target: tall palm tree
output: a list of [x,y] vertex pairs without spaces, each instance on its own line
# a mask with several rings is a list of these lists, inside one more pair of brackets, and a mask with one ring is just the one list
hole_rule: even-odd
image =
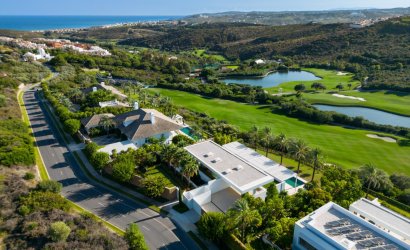
[[312,163],[313,169],[312,177],[311,181],[313,181],[315,176],[316,170],[317,170],[321,167],[323,163],[320,158],[321,153],[322,153],[320,149],[319,148],[315,148],[310,151],[310,158]]
[[232,218],[234,223],[235,227],[239,229],[241,241],[245,242],[246,243],[247,242],[246,237],[246,232],[249,227],[254,226],[258,226],[262,223],[262,219],[260,215],[257,210],[253,210],[250,208],[248,203],[246,199],[241,198],[237,200],[234,204],[234,206],[228,214],[228,216]]
[[263,139],[265,148],[266,157],[268,157],[269,148],[270,148],[273,138],[271,132],[271,128],[267,127],[264,127],[262,131],[263,135]]
[[286,137],[283,133],[280,133],[274,140],[273,145],[276,151],[279,152],[279,153],[281,157],[280,163],[282,166],[283,160],[283,156],[288,152],[289,148],[289,143]]
[[181,163],[182,167],[182,172],[183,176],[187,179],[188,183],[188,188],[190,183],[190,178],[194,176],[198,173],[199,169],[199,166],[197,162],[191,157],[187,157],[183,159]]
[[254,125],[251,129],[250,132],[251,138],[252,136],[252,141],[254,145],[254,149],[255,151],[257,150],[257,146],[259,139],[259,131],[258,127]]
[[300,172],[300,166],[301,162],[305,161],[309,155],[310,149],[306,143],[303,140],[299,139],[300,140],[292,141],[290,151],[294,158],[298,161],[297,174],[301,173]]
[[103,127],[103,129],[107,132],[107,136],[108,135],[111,128],[114,127],[115,123],[113,120],[113,119],[106,115],[105,115],[101,117],[99,124],[99,126]]
[[388,175],[383,171],[379,169],[377,169],[374,165],[370,164],[364,164],[360,169],[360,175],[365,185],[367,185],[366,190],[366,196],[364,197],[368,198],[368,195],[371,188],[378,188],[388,183],[389,179]]

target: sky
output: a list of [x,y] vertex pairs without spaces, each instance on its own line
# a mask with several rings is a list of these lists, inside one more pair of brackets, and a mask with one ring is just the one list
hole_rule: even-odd
[[289,11],[312,10],[355,9],[362,8],[381,8],[410,7],[410,0],[343,0],[339,1],[333,0],[235,0],[204,0],[200,1],[196,0],[144,0],[0,0],[0,15],[187,15],[201,13],[212,13],[230,11]]

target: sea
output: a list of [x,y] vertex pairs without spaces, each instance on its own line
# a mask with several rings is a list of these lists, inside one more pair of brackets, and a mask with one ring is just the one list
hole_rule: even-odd
[[76,28],[84,28],[117,24],[124,23],[130,23],[154,21],[176,20],[183,16],[0,16],[0,29],[21,30],[27,31],[48,30]]

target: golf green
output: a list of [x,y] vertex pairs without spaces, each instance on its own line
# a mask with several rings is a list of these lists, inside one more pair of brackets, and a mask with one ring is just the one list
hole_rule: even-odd
[[327,161],[347,168],[357,168],[366,163],[371,163],[391,174],[396,172],[410,175],[410,147],[401,147],[396,143],[386,142],[382,140],[370,138],[365,135],[373,133],[372,132],[358,129],[350,129],[337,126],[321,125],[307,122],[277,114],[273,114],[268,106],[248,105],[226,100],[208,98],[197,95],[179,91],[162,89],[149,89],[149,91],[159,93],[172,99],[174,104],[199,112],[203,112],[210,116],[220,120],[225,120],[243,130],[248,130],[254,125],[261,128],[267,126],[271,128],[274,134],[282,132],[289,137],[299,138],[305,140],[312,147],[318,147],[322,149],[326,157]]

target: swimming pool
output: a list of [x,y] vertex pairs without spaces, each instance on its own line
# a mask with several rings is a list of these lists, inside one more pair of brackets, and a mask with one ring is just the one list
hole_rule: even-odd
[[189,127],[185,127],[179,130],[193,139],[196,140],[197,140],[201,139],[199,135],[195,134],[193,130]]
[[304,182],[298,179],[295,178],[297,177],[293,177],[291,178],[286,180],[285,182],[293,187],[297,187],[302,185],[305,184]]

